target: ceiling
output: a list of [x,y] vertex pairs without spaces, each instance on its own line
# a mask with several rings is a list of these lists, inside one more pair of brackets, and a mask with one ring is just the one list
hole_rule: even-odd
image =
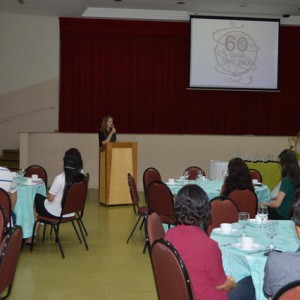
[[[81,17],[87,8],[95,12],[100,13],[99,17],[113,17],[107,12],[114,12],[124,14],[124,9],[127,11],[132,9],[135,14],[137,9],[146,11],[151,10],[151,13],[155,15],[155,11],[158,10],[160,14],[166,11],[173,13],[184,13],[187,15],[194,13],[210,15],[224,15],[258,17],[280,17],[284,16],[284,19],[294,18],[292,17],[300,18],[300,0],[214,0],[135,0],[44,0],[0,0],[0,11],[33,15],[46,16],[50,16]],[[100,14],[102,9],[104,12],[104,16]],[[97,14],[91,16],[99,16]]]

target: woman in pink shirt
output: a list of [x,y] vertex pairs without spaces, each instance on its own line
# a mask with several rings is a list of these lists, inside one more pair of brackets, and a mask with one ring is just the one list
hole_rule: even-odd
[[252,280],[250,276],[244,278],[237,283],[233,277],[226,275],[223,268],[221,251],[216,241],[210,239],[200,226],[206,223],[211,217],[208,198],[205,192],[197,185],[186,185],[177,194],[174,207],[175,211],[175,218],[177,222],[177,226],[167,231],[165,239],[172,243],[179,253],[187,268],[190,278],[195,300],[249,300],[255,300],[255,292]]

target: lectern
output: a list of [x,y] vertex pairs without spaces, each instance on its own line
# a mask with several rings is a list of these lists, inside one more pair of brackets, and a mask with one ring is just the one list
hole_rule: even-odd
[[114,143],[108,143],[100,147],[99,158],[99,202],[106,205],[110,205],[131,204],[131,199],[128,186],[127,175],[130,172],[137,181],[137,143],[133,142],[116,142]]

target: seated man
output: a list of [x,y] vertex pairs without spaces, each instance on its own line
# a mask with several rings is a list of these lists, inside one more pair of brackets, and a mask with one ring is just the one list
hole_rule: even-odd
[[[300,248],[295,252],[282,252],[282,253],[274,251],[275,252],[270,253],[265,267],[264,290],[270,300],[277,293],[279,289],[288,283],[300,279],[300,270],[299,266],[300,262]],[[295,203],[293,209],[293,221],[295,222],[295,226],[296,234],[300,240],[300,191],[296,197],[297,201]]]
[[16,184],[14,180],[13,175],[9,169],[0,166],[0,188],[4,189],[10,196],[11,202],[12,215],[13,221],[13,226],[15,223],[15,214],[14,216],[13,211],[17,198],[17,193]]

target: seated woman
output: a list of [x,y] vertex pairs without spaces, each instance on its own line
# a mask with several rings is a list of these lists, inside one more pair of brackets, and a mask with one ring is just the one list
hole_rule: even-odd
[[178,224],[177,226],[167,231],[165,239],[171,242],[177,250],[184,262],[188,271],[195,300],[227,299],[242,300],[251,300],[255,299],[255,291],[252,280],[250,276],[244,278],[237,283],[233,277],[225,274],[222,263],[222,255],[217,242],[209,238],[205,232],[201,230],[200,226],[207,222],[210,218],[210,208],[207,195],[198,185],[186,185],[177,194],[174,206],[175,214],[175,218]]
[[225,179],[224,183],[221,190],[221,195],[224,196],[228,196],[233,190],[238,189],[242,190],[247,189],[248,189],[254,192],[254,188],[252,182],[251,175],[248,167],[244,160],[240,158],[234,158],[229,161],[228,168],[228,175]]
[[282,179],[277,197],[270,202],[259,203],[268,207],[268,219],[283,220],[291,218],[291,214],[293,202],[296,193],[296,189],[300,187],[300,170],[296,154],[292,150],[286,149],[279,154],[279,158],[282,171],[281,170]]
[[64,171],[60,174],[56,176],[50,189],[48,193],[47,198],[39,194],[36,195],[35,200],[35,204],[36,212],[41,215],[48,217],[60,217],[62,209],[62,202],[68,191],[70,187],[74,182],[78,182],[85,179],[85,175],[84,175],[82,170],[83,164],[80,152],[76,148],[72,148],[67,150],[63,159],[64,165]]

